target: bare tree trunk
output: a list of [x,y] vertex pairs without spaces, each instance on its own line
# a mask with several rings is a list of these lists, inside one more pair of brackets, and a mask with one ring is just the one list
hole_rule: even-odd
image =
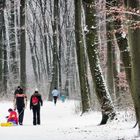
[[114,73],[113,64],[113,48],[114,44],[113,46],[114,41],[112,40],[114,40],[114,36],[112,30],[112,24],[109,20],[109,16],[107,19],[107,24],[106,22],[107,26],[107,85],[112,98],[113,99],[115,99],[115,93],[114,80],[113,71]]
[[[4,2],[2,0],[0,3],[0,89],[2,88],[2,58],[3,60],[2,53],[3,44],[2,41],[2,30],[3,26],[4,22],[3,24],[4,10],[4,5],[3,7]],[[2,90],[0,90],[0,91],[1,91]]]
[[[76,81],[74,77],[76,75],[74,74],[78,74],[75,72],[76,70],[74,60],[75,60],[74,57],[74,53],[75,51],[73,47],[70,46],[72,46],[71,42],[72,44],[72,38],[73,30],[70,30],[70,29],[72,25],[70,24],[72,24],[70,16],[66,16],[69,15],[69,11],[68,7],[69,9],[68,5],[69,7],[69,3],[68,1],[70,0],[65,0],[65,9],[64,22],[66,30],[65,32],[66,38],[66,47],[67,45],[66,54],[66,63],[65,67],[66,71],[65,69],[66,73],[66,79],[64,89],[66,93],[66,95],[70,97],[71,96],[70,93],[71,91],[74,92],[75,92],[75,86],[71,86],[76,84],[74,83],[77,83],[77,79]],[[74,70],[75,73],[73,73]],[[71,88],[72,90],[70,90]]]
[[[32,0],[31,2],[30,0],[29,5],[31,12],[31,14],[33,18],[33,20],[34,21],[31,26],[30,23],[27,27],[27,32],[29,40],[30,46],[31,56],[33,68],[33,70],[35,78],[35,82],[38,87],[41,79],[41,69],[39,56],[38,52],[39,54],[38,49],[39,47],[37,45],[38,42],[37,39],[39,36],[40,34],[41,38],[43,38],[41,30],[41,26],[37,18],[36,12],[37,6],[38,3],[32,3]],[[38,35],[37,32],[37,31],[39,25],[39,29],[40,31]],[[30,20],[30,16],[28,20],[28,21],[29,23],[32,22],[32,21],[29,21]],[[42,42],[41,40],[40,42]]]
[[4,23],[2,24],[4,24],[2,33],[3,35],[3,42],[2,40],[3,44],[3,49],[4,49],[3,53],[4,57],[3,55],[4,59],[4,61],[3,66],[4,64],[3,69],[3,89],[5,94],[9,94],[7,93],[8,87],[7,88],[8,83],[7,85],[8,81],[8,58],[7,49],[8,51],[6,41],[7,41],[6,38],[6,32],[5,25],[4,16],[3,19]]
[[59,0],[55,0],[54,3],[54,19],[52,27],[53,29],[53,46],[52,50],[53,56],[53,62],[52,66],[53,64],[52,68],[53,66],[52,71],[52,79],[50,87],[49,98],[49,100],[53,100],[52,99],[51,91],[55,88],[54,87],[58,88],[58,57],[57,44],[58,28],[58,4]]
[[113,56],[113,63],[114,61],[113,66],[113,75],[114,79],[115,91],[115,101],[117,105],[120,105],[121,100],[121,96],[120,95],[118,81],[119,83],[119,77],[118,77],[120,70],[120,62],[121,64],[120,59],[120,53],[119,49],[117,45],[117,43],[114,39],[114,43],[115,45],[113,47],[113,52],[112,50]]
[[20,29],[21,33],[20,38],[20,82],[21,86],[26,87],[26,40],[25,25],[25,14],[26,4],[25,6],[26,1],[24,0],[20,0]]
[[[62,31],[61,22],[61,17],[60,13],[61,15],[60,10],[61,7],[57,8],[59,9],[58,12],[59,10],[58,15],[59,13],[58,18],[58,29],[59,43],[59,56],[58,60],[59,74],[59,85],[60,91],[62,88],[62,70],[61,72],[62,66],[61,68],[62,60],[62,33],[61,29]],[[61,6],[61,5],[60,4],[60,6]]]
[[[119,15],[120,17],[120,12],[116,10],[119,9],[121,5],[122,7],[122,0],[117,0],[113,1],[115,0],[109,1],[111,0],[106,0],[109,7],[112,7],[117,9],[112,11],[116,11],[112,13],[114,17],[115,21],[114,19],[114,28],[116,32],[115,33],[115,34],[117,41],[120,52],[120,55],[125,69],[126,77],[127,81],[129,85],[129,87],[131,94],[134,104],[135,111],[136,113],[136,117],[138,116],[137,105],[135,103],[135,96],[133,92],[132,82],[131,75],[132,77],[131,70],[132,72],[131,61],[132,59],[130,53],[128,44],[128,40],[125,32],[124,31],[122,24],[122,22],[123,22],[121,18],[117,18]],[[131,0],[124,0],[124,1],[125,6],[129,6],[128,5]],[[136,1],[138,0],[135,0],[131,3],[139,4]],[[123,14],[122,16],[124,16]]]
[[3,95],[1,96],[7,95],[7,81],[8,77],[7,79],[8,71],[7,57],[7,53],[6,40],[6,34],[5,25],[4,12],[5,4],[5,0],[2,0],[0,3],[0,87],[1,85],[0,90],[2,94],[3,92]]
[[46,60],[47,74],[49,78],[50,73],[50,69],[48,56],[48,52],[49,48],[48,50],[47,39],[47,34],[48,30],[47,32],[48,28],[47,26],[48,26],[46,22],[46,17],[47,5],[47,1],[45,0],[44,1],[42,4],[42,0],[39,0],[41,11],[43,22],[43,43],[45,51],[46,56]]
[[[132,81],[131,79],[132,87],[132,93],[136,114],[137,122],[138,120],[139,131],[140,133],[140,88],[139,84],[140,80],[140,49],[139,45],[140,43],[140,30],[139,26],[140,16],[136,14],[132,15],[129,16],[131,21],[130,20],[129,30],[128,35],[129,33],[129,38],[130,50],[131,50],[130,52],[132,57],[131,61],[132,59]],[[132,9],[136,9],[133,11],[135,11],[139,10],[140,6],[140,1],[136,0],[130,1],[132,0],[127,0],[128,8],[134,10]]]
[[[117,18],[117,16],[121,15],[120,14],[119,12],[115,12],[113,16],[114,16],[116,20],[115,20],[113,24],[114,24],[114,29],[116,30],[115,35],[117,40],[118,46],[120,50],[121,58],[124,65],[125,70],[128,83],[129,83],[130,88],[131,90],[131,66],[130,55],[128,45],[128,41],[126,35],[124,34],[127,34],[122,31],[124,31],[122,27],[122,22],[121,18]],[[116,1],[112,0],[113,1],[107,0],[107,5],[108,3],[107,7],[115,7],[116,9],[119,8],[120,5],[122,5],[122,0],[114,0]],[[123,14],[122,16],[124,16]]]
[[32,63],[33,67],[33,70],[35,78],[35,80],[38,86],[39,78],[37,69],[38,65],[37,62],[39,62],[35,59],[37,59],[37,54],[35,54],[35,47],[37,47],[36,44],[37,40],[36,42],[36,33],[37,35],[36,31],[37,33],[36,29],[36,25],[34,22],[32,26],[33,38],[32,35],[30,32],[30,30],[29,32],[27,28],[27,33],[29,41],[31,56]]
[[76,42],[76,46],[77,58],[79,74],[80,84],[81,93],[82,107],[82,113],[83,113],[89,110],[90,106],[89,101],[89,93],[87,89],[88,89],[88,82],[86,70],[85,65],[86,67],[85,58],[85,52],[84,48],[82,32],[81,21],[81,15],[82,9],[81,11],[82,1],[80,0],[75,0],[75,30]]
[[102,112],[102,119],[100,124],[106,124],[108,119],[113,119],[115,115],[115,112],[114,107],[112,101],[110,97],[110,95],[104,80],[102,72],[100,67],[100,63],[99,61],[97,47],[98,49],[97,43],[97,39],[96,34],[97,36],[96,23],[96,18],[94,15],[96,14],[95,9],[95,0],[94,2],[91,0],[89,1],[83,0],[85,9],[86,22],[87,28],[86,39],[87,47],[87,51],[89,60],[90,68],[92,76],[93,82],[94,82],[95,90],[97,97],[101,106]]
[[15,6],[15,2],[14,0],[10,0],[10,9],[9,24],[9,39],[10,45],[9,43],[10,47],[10,57],[9,55],[10,61],[9,71],[10,73],[10,84],[11,82],[14,87],[16,83],[17,85],[18,83],[19,73],[18,68],[17,55],[15,54],[17,54],[16,50],[17,52],[16,47],[16,38],[15,21],[16,23],[15,19],[16,15],[15,16],[15,11],[16,7]]

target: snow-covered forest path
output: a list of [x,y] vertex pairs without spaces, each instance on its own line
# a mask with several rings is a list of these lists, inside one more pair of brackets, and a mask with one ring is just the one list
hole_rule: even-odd
[[[67,101],[63,104],[60,100],[56,106],[51,102],[44,101],[44,105],[41,109],[41,125],[39,126],[33,126],[32,123],[32,111],[29,110],[29,103],[25,112],[24,121],[24,122],[23,126],[4,127],[0,127],[0,139],[7,140],[61,140],[132,140],[139,139],[134,137],[137,135],[137,128],[133,129],[132,128],[134,121],[128,120],[130,121],[123,121],[125,116],[126,117],[130,119],[131,119],[131,115],[125,113],[121,115],[120,121],[115,121],[103,126],[97,126],[100,122],[101,118],[101,114],[98,112],[93,112],[80,116],[80,114],[75,114],[75,113],[79,106],[77,101]],[[12,102],[0,102],[0,122],[4,122],[6,121],[5,116],[9,115],[8,114],[7,109],[13,106]]]

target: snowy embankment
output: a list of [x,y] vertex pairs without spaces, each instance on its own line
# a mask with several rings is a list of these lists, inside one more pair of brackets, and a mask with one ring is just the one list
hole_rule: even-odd
[[[130,118],[132,118],[128,112],[126,113],[120,113],[119,118],[119,120],[114,121],[102,126],[98,126],[101,120],[101,114],[98,112],[93,112],[80,116],[79,114],[75,114],[75,107],[77,107],[78,102],[74,101],[67,101],[63,104],[60,100],[55,107],[52,102],[48,102],[44,101],[44,105],[41,109],[41,125],[33,126],[32,123],[32,111],[29,110],[29,103],[25,112],[24,121],[24,122],[23,126],[4,127],[0,127],[0,138],[6,140],[40,140],[136,140],[140,139],[140,138],[135,137],[137,136],[137,128],[133,129],[132,128],[135,122]],[[7,109],[13,106],[13,102],[1,102],[0,105],[0,122],[6,122],[5,116],[9,115],[8,114]],[[128,121],[124,121],[127,117]]]

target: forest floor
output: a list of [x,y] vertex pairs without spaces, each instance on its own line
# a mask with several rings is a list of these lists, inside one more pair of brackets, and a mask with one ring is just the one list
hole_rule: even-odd
[[[10,139],[17,140],[136,140],[140,139],[140,137],[137,137],[138,128],[132,128],[135,123],[134,116],[133,112],[129,111],[123,111],[118,113],[118,119],[108,123],[108,124],[100,126],[98,124],[100,123],[101,119],[101,113],[99,112],[95,112],[93,111],[88,113],[81,116],[80,115],[80,111],[78,114],[77,109],[79,105],[80,104],[76,101],[71,101],[67,100],[63,103],[59,100],[56,106],[52,102],[44,101],[44,105],[41,109],[41,125],[33,126],[32,123],[32,112],[29,108],[29,103],[25,111],[24,122],[23,126],[1,127],[0,128],[0,138],[4,140],[12,140]],[[8,114],[7,110],[13,106],[13,102],[1,101],[0,104],[0,122],[6,122],[6,118],[4,117],[8,115]]]

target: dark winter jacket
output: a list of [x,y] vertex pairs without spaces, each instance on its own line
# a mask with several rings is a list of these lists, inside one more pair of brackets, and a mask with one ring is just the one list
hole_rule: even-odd
[[15,96],[14,94],[15,98],[14,96],[15,100],[15,105],[17,109],[20,109],[25,108],[25,105],[27,101],[27,97],[26,94],[24,94],[22,89],[17,90],[19,89],[17,89],[15,92]]
[[[43,103],[41,95],[37,92],[36,92],[31,96],[30,101],[30,109],[32,109],[34,107],[39,107],[43,105]],[[37,97],[38,101],[38,102],[35,106],[32,102],[32,99],[33,97]]]

